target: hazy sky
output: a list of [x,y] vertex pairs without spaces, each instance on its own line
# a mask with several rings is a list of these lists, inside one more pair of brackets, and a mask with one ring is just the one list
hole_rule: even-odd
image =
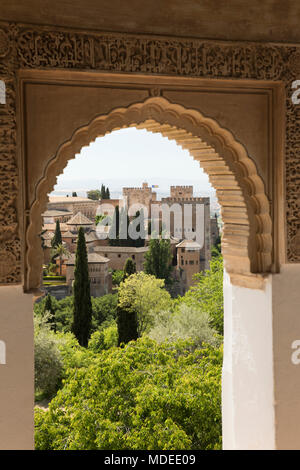
[[138,130],[134,128],[120,130],[99,138],[89,146],[82,149],[80,154],[74,159],[70,160],[63,174],[59,176],[55,191],[69,187],[70,182],[75,180],[82,181],[96,179],[101,183],[107,184],[111,179],[122,179],[125,185],[134,180],[142,181],[147,181],[150,185],[160,183],[162,177],[168,180],[174,180],[175,184],[185,184],[197,182],[197,190],[209,191],[211,187],[207,176],[200,167],[198,162],[194,161],[187,151],[178,146],[175,141],[170,141],[159,134],[153,134],[145,130]]

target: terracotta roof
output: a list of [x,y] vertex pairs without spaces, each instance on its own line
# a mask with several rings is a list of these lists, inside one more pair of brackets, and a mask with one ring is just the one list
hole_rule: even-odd
[[[88,264],[93,263],[97,264],[102,263],[108,263],[109,261],[109,259],[98,254],[93,252],[94,253],[88,253]],[[75,256],[73,253],[69,259],[66,264],[69,265],[75,265]]]
[[50,196],[49,198],[49,202],[50,204],[55,203],[69,203],[82,202],[99,203],[99,201],[96,201],[85,197],[81,197],[77,196],[78,197],[68,196],[70,197],[64,196]]
[[85,239],[87,243],[88,243],[98,240],[98,238],[95,231],[92,231],[92,232],[85,234]]
[[77,225],[81,226],[88,225],[93,225],[93,222],[80,212],[79,212],[74,216],[71,219],[65,223],[68,225]]
[[73,212],[71,211],[67,211],[52,209],[48,209],[41,215],[44,217],[64,216],[73,215]]
[[77,236],[77,234],[74,234],[69,231],[68,231],[64,233],[63,232],[62,237],[67,238],[76,238]]
[[199,244],[193,240],[187,240],[185,239],[177,245],[175,246],[178,248],[186,248],[195,250],[199,249],[200,251],[201,247],[200,244]]
[[142,253],[148,251],[149,247],[148,246],[142,247],[127,247],[109,246],[96,246],[93,250],[98,252],[113,253]]
[[[51,231],[49,232],[54,232],[56,228],[56,224],[54,223],[50,224],[44,224],[42,228],[44,230]],[[69,228],[65,223],[61,223],[60,226],[60,230],[61,232],[65,232],[69,230]]]
[[54,236],[54,232],[47,231],[41,234],[41,238],[44,240],[51,240]]

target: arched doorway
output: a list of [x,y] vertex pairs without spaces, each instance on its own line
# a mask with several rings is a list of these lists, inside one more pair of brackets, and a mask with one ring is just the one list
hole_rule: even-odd
[[43,177],[36,184],[34,201],[31,207],[29,216],[30,220],[26,235],[27,242],[25,288],[27,290],[39,288],[42,260],[41,249],[37,235],[41,230],[41,215],[46,206],[47,196],[56,182],[56,177],[62,172],[68,161],[85,146],[97,138],[118,129],[132,126],[152,132],[159,132],[188,150],[192,157],[197,160],[208,175],[211,183],[216,190],[222,209],[222,217],[224,225],[223,238],[223,251],[226,269],[235,284],[242,285],[249,284],[253,287],[259,287],[264,280],[258,274],[270,272],[272,265],[272,225],[268,200],[264,190],[264,184],[257,171],[255,164],[241,144],[237,142],[229,131],[220,127],[216,121],[203,116],[200,112],[171,103],[163,97],[152,97],[140,103],[136,103],[126,108],[117,108],[105,115],[98,116],[87,125],[76,130],[70,139],[59,147],[55,156],[49,159],[44,169]]

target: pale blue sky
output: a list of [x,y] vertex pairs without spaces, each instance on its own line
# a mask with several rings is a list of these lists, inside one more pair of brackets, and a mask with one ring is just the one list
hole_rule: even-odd
[[134,128],[120,130],[99,138],[89,146],[82,149],[80,154],[70,161],[65,169],[63,174],[59,176],[55,191],[67,189],[92,189],[102,183],[111,186],[113,191],[119,187],[140,184],[146,180],[150,185],[159,184],[162,189],[172,184],[194,184],[196,193],[206,193],[212,191],[207,176],[201,169],[198,162],[194,161],[187,151],[178,146],[175,141],[170,141],[159,134],[153,134],[145,130],[138,130]]

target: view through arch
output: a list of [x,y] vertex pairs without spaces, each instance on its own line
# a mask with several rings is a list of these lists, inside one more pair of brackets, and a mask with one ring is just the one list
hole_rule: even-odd
[[85,146],[100,136],[121,128],[133,126],[139,128],[144,128],[152,132],[158,132],[174,140],[192,155],[206,171],[215,190],[222,209],[223,228],[223,252],[227,270],[235,282],[243,284],[243,276],[247,275],[247,282],[256,286],[261,282],[257,273],[266,273],[270,271],[272,263],[272,227],[268,200],[265,194],[263,182],[258,174],[254,163],[242,145],[236,141],[229,131],[220,127],[217,122],[202,115],[198,111],[186,109],[179,105],[169,103],[164,97],[150,98],[144,102],[131,105],[127,108],[117,108],[107,115],[102,115],[96,118],[88,125],[76,130],[70,140],[61,145],[55,156],[51,158],[45,169],[44,177],[37,183],[35,200],[30,209],[30,223],[27,231],[26,278],[26,290],[39,287],[42,262],[42,252],[36,235],[37,229],[41,230],[41,215],[46,205],[47,195],[55,184],[57,175],[61,173],[68,161]]
[[[220,446],[221,432],[221,408],[220,404],[221,396],[220,392],[221,386],[220,374],[222,362],[222,355],[220,349],[221,339],[221,335],[223,331],[223,321],[222,314],[218,312],[219,316],[215,316],[214,327],[209,326],[209,319],[207,311],[202,313],[195,305],[191,306],[184,303],[178,308],[177,319],[170,321],[170,331],[174,332],[180,324],[180,336],[178,337],[179,357],[185,358],[186,362],[179,367],[179,363],[172,358],[173,353],[172,348],[168,347],[169,352],[168,362],[169,360],[172,372],[169,370],[166,376],[171,373],[179,379],[179,374],[194,382],[198,379],[200,387],[196,387],[193,393],[201,399],[201,385],[207,387],[215,396],[213,401],[214,405],[208,407],[208,402],[204,406],[205,412],[210,412],[210,417],[205,426],[210,427],[210,432],[206,438],[196,439],[192,439],[187,428],[182,425],[182,429],[178,436],[174,424],[164,439],[160,432],[154,433],[153,444],[157,436],[166,440],[172,439],[171,445],[181,446],[187,449],[189,445],[206,448],[213,446],[217,447]],[[141,288],[143,282],[146,287],[142,294],[146,301],[141,308],[145,317],[148,312],[144,308],[146,302],[153,306],[155,299],[155,312],[159,314],[159,309],[169,309],[173,304],[173,299],[175,304],[175,297],[184,298],[184,294],[189,291],[190,284],[185,285],[186,289],[174,292],[172,288],[167,290],[157,286],[161,279],[154,281],[149,274],[143,275],[141,272],[141,260],[137,259],[141,252],[141,248],[120,247],[120,252],[118,251],[119,247],[106,245],[104,246],[94,246],[91,252],[89,272],[91,281],[100,273],[101,267],[96,262],[93,266],[93,254],[99,254],[98,248],[101,248],[101,253],[103,257],[106,251],[111,265],[115,268],[113,274],[117,284],[118,281],[117,276],[121,270],[116,268],[124,266],[126,260],[122,258],[120,266],[115,264],[118,260],[117,256],[122,253],[122,249],[126,250],[126,258],[131,255],[137,270],[140,278],[137,275],[138,286],[136,290]],[[75,204],[77,198],[78,204],[82,204],[82,216],[75,215],[66,210],[59,212],[59,206],[60,198],[58,195],[50,198],[48,210],[43,213],[43,221],[44,219],[43,231],[50,228],[50,224],[46,223],[46,218],[57,217],[62,217],[60,225],[62,232],[62,240],[66,239],[66,232],[63,231],[63,225],[68,225],[72,232],[74,239],[77,239],[76,226],[76,217],[79,217],[79,222],[82,226],[86,225],[86,244],[88,247],[91,233],[88,218],[92,219],[96,216],[90,213],[91,208],[88,206],[87,201],[81,199],[81,195],[80,186],[72,185],[67,192],[68,196],[63,198],[65,204]],[[71,326],[66,319],[71,316],[66,313],[72,304],[71,295],[67,296],[60,300],[55,298],[54,291],[48,290],[48,276],[44,276],[45,281],[43,288],[50,294],[35,304],[35,318],[46,318],[47,313],[51,315],[47,326],[54,329],[53,337],[58,333],[63,342],[64,334],[68,335]],[[93,307],[95,311],[94,319],[97,328],[92,333],[89,341],[87,350],[96,356],[101,354],[101,336],[103,332],[104,341],[107,354],[115,354],[116,348],[115,339],[116,327],[113,319],[107,319],[99,318],[95,312],[99,312],[101,303],[107,302],[112,312],[114,308],[112,297],[116,295],[117,286],[115,283],[113,293],[101,292],[97,296],[93,297]],[[156,365],[152,355],[156,355],[158,351],[161,355],[163,351],[162,341],[168,340],[168,329],[164,330],[163,326],[170,312],[166,312],[166,316],[161,323],[148,323],[150,318],[144,318],[143,324],[140,328],[139,333],[140,338],[136,345],[137,348],[145,349],[149,358],[149,366],[155,369],[150,374],[156,378],[163,364],[158,361]],[[177,239],[175,247],[173,243],[172,249],[176,249],[176,245],[181,245],[178,249],[178,267],[184,273],[194,267],[193,274],[203,272],[205,268],[209,268],[210,254],[210,250],[213,246],[213,241],[208,247],[209,253],[203,253],[204,256],[208,254],[208,258],[203,260],[198,250],[194,251],[194,246],[182,245],[181,239]],[[167,193],[171,190],[172,202],[181,199],[187,203],[200,204],[204,202],[209,209],[209,200],[207,192],[203,193],[203,186],[199,184],[193,188],[186,181],[182,185],[183,171],[177,173],[177,178],[172,187],[167,189]],[[209,346],[204,352],[203,364],[207,359],[212,367],[210,378],[206,378],[204,373],[202,379],[199,375],[199,371],[190,369],[187,362],[193,359],[188,347],[196,347],[194,360],[198,363],[198,359],[200,342],[205,339]],[[175,141],[170,142],[165,138],[159,138],[166,144],[166,148],[170,147],[177,150],[177,163],[186,164],[188,161],[191,165],[190,172],[194,171],[193,176],[197,182],[201,179],[204,182],[206,191],[208,188],[208,183],[207,178],[201,178],[202,172],[198,165],[198,162],[192,160],[187,151],[183,151],[177,146]],[[220,252],[217,251],[217,255],[215,261],[215,270],[211,279],[207,276],[208,281],[212,286],[215,279],[218,283],[214,285],[215,294],[218,299],[220,310],[222,307],[222,263],[220,259]],[[45,444],[43,441],[44,437],[47,432],[47,426],[41,426],[43,415],[39,410],[36,410],[37,435],[36,444],[37,448],[42,448]],[[150,193],[153,199],[152,202],[156,202],[155,192],[158,192],[159,188],[153,187],[143,182],[140,188],[125,188],[125,192],[134,195],[136,191],[139,195],[144,191],[145,196]],[[50,413],[47,410],[48,401],[39,401],[42,396],[43,385],[46,389],[46,384],[39,380],[42,368],[38,360],[36,379],[37,388],[36,395],[38,400],[37,405],[46,407],[45,413]],[[194,413],[194,409],[191,402],[185,407],[181,408],[183,413],[189,412],[195,416],[194,422],[189,426],[191,430],[195,430],[203,416],[201,413]],[[148,144],[161,136],[152,134],[144,130],[137,130],[132,128],[133,136],[141,134],[143,139],[148,135]],[[72,351],[64,350],[64,357],[68,357],[66,360],[66,364],[73,361],[73,353],[77,354],[84,353],[73,343]],[[181,385],[182,389],[174,396],[174,400],[184,397],[184,394],[191,392],[194,386],[186,388],[184,381]],[[141,375],[147,378],[147,374],[139,369],[144,369],[148,365],[141,362],[136,368],[133,365],[133,374]],[[216,222],[214,211],[208,211],[208,219],[205,219],[207,227],[210,237],[210,221]],[[185,341],[189,341],[190,334],[197,334],[193,341],[193,346],[179,346],[180,340]],[[105,183],[104,199],[100,202],[115,202],[114,199],[106,199],[107,191],[106,181],[101,174],[98,180]],[[165,377],[160,378],[161,385],[168,393],[173,391],[171,381],[168,387],[165,381]],[[114,390],[115,397],[118,402],[118,407],[122,408],[122,397],[119,393],[118,386]],[[176,422],[176,418],[172,412],[166,407],[166,418],[167,420]],[[36,329],[36,341],[39,346],[39,337],[43,331],[43,325],[39,324]],[[123,348],[118,351],[120,355],[119,359],[121,363],[126,359],[126,353],[123,357]],[[85,150],[86,166],[90,163],[88,157],[88,151],[91,150],[92,145]],[[139,444],[140,448],[151,444],[139,438]],[[51,354],[47,356],[48,364],[47,369],[51,371]],[[59,400],[59,396],[55,397],[56,390],[50,392],[54,395],[54,400],[52,406],[56,407],[55,401]],[[70,264],[66,264],[66,277],[68,280]],[[40,360],[41,354],[41,350],[37,347],[36,351],[36,355]],[[110,185],[110,197],[117,197],[119,194],[114,194]],[[181,281],[191,281],[190,275],[185,278],[180,278]],[[106,376],[109,380],[112,370],[107,370]],[[108,137],[113,138],[118,131],[113,131]],[[102,392],[107,391],[106,384],[102,384]],[[91,284],[91,291],[95,292],[95,286],[92,281]],[[124,184],[128,185],[126,175],[124,175]],[[156,423],[154,419],[154,426],[160,425],[160,419]],[[69,294],[73,294],[71,281]],[[105,418],[113,421],[113,417],[110,415]],[[90,200],[90,204],[96,203],[100,201]],[[70,433],[70,441],[73,446],[73,438]],[[155,183],[154,175],[153,173],[151,183]],[[72,267],[71,278],[75,274]],[[122,379],[126,382],[126,372]],[[213,209],[218,210],[218,206],[215,204]],[[146,290],[152,294],[147,297]],[[176,171],[172,171],[172,176],[176,175]],[[56,273],[60,274],[58,269],[62,266],[58,266]],[[84,417],[84,412],[80,412],[80,416]],[[60,423],[57,423],[57,429],[60,429]],[[120,437],[123,432],[116,432]],[[68,243],[70,251],[72,250],[70,243]],[[169,296],[169,290],[172,294],[173,298]],[[77,156],[72,162],[76,163]],[[116,157],[115,165],[119,161]],[[197,192],[197,194],[193,194],[193,189]],[[122,202],[118,198],[118,205]],[[116,257],[112,258],[112,254],[116,254]],[[101,398],[101,391],[97,396]],[[216,238],[215,245],[219,244]],[[180,323],[184,320],[185,326]],[[168,398],[162,394],[163,399]],[[152,158],[157,164],[157,159]],[[130,157],[127,163],[131,163]],[[119,167],[117,173],[121,173]],[[141,170],[141,176],[145,171]],[[78,398],[78,404],[82,400]],[[167,422],[166,427],[171,426]],[[84,432],[80,433],[84,438]],[[132,391],[127,384],[128,390]],[[184,251],[179,252],[183,247]],[[49,239],[44,239],[45,243]],[[104,265],[106,260],[102,260]],[[55,380],[52,375],[51,380]],[[65,403],[67,409],[69,405]],[[103,443],[99,443],[100,448]],[[115,408],[112,404],[111,409]],[[143,161],[141,156],[141,165]],[[168,193],[165,198],[168,199]],[[174,241],[174,237],[172,237],[172,242]],[[66,385],[68,388],[68,379]],[[178,166],[177,171],[181,168]],[[166,172],[161,175],[165,176]],[[114,252],[110,251],[111,247]],[[173,152],[170,148],[169,152]],[[100,268],[97,273],[98,266]],[[131,405],[127,404],[127,408]],[[101,412],[98,411],[101,417]],[[63,187],[56,188],[56,190]],[[202,264],[200,267],[200,260]],[[110,340],[107,342],[109,336]],[[120,420],[122,423],[122,416]]]

